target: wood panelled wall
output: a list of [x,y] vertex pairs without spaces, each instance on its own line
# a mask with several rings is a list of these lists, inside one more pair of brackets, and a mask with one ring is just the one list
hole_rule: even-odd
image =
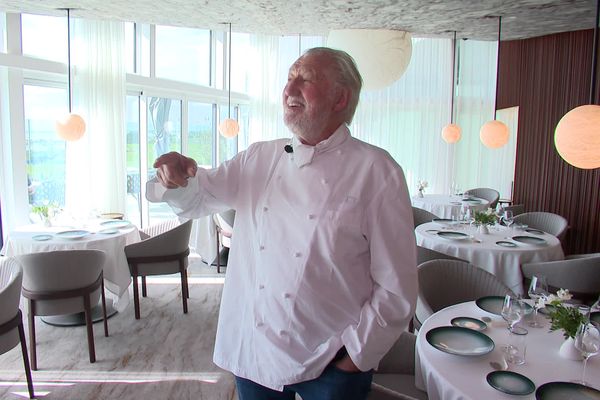
[[[519,105],[519,115],[513,199],[515,204],[524,204],[526,211],[546,211],[560,214],[568,220],[569,227],[563,246],[566,254],[600,252],[600,168],[589,170],[578,169],[566,163],[558,154],[554,146],[554,130],[561,117],[576,106],[589,104],[593,42],[593,29],[522,40],[501,42],[499,72],[498,109]],[[599,104],[600,83],[596,83],[594,104]]]

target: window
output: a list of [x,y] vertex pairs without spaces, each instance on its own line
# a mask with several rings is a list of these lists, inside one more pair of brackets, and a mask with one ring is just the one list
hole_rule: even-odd
[[126,139],[126,157],[127,179],[127,199],[126,203],[128,219],[139,226],[141,226],[141,203],[140,168],[141,164],[140,143],[140,104],[139,97],[128,95],[126,99],[125,127]]
[[213,150],[215,126],[213,115],[213,104],[190,102],[188,106],[188,144],[187,155],[195,159],[200,167],[210,168],[214,165],[213,160]]
[[65,203],[65,155],[66,148],[65,141],[59,138],[55,132],[55,124],[56,116],[66,112],[66,90],[39,86],[24,85],[25,137],[28,181],[29,201],[30,205],[55,204],[62,207]]
[[22,24],[22,42],[23,54],[43,59],[67,63],[67,24],[66,17],[56,17],[22,14],[21,18]]
[[210,30],[204,30],[163,26],[156,26],[156,76],[158,77],[187,82],[206,86],[210,86]]
[[[147,106],[147,147],[146,174],[150,179],[153,169],[152,165],[155,159],[159,156],[168,152],[173,151],[182,152],[181,141],[181,101],[167,98],[155,97],[148,97]],[[174,214],[168,205],[164,203],[149,203],[149,215],[151,223],[167,218],[172,217]]]

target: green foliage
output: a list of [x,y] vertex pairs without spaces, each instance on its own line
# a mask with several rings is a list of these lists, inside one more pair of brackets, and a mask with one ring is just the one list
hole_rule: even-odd
[[474,214],[474,221],[476,224],[485,225],[492,225],[496,223],[497,219],[497,217],[495,213],[489,211],[475,211]]
[[549,314],[551,321],[550,331],[554,331],[559,329],[563,329],[563,335],[565,339],[569,338],[575,338],[577,330],[580,324],[586,321],[586,317],[575,307],[567,307],[559,302],[552,302]]
[[41,215],[42,216],[46,218],[50,217],[49,216],[49,212],[50,206],[46,205],[33,205],[31,209],[32,213]]

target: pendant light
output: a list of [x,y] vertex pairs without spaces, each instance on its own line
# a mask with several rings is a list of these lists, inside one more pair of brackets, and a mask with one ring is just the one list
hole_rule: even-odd
[[557,151],[562,158],[568,163],[578,168],[585,169],[594,169],[600,167],[600,105],[594,105],[597,66],[598,48],[598,27],[600,20],[600,0],[598,0],[596,10],[596,21],[594,29],[592,60],[591,79],[589,97],[589,104],[577,107],[565,114],[561,119],[556,127],[554,140]]
[[450,124],[446,125],[442,130],[441,135],[444,141],[450,144],[456,143],[460,140],[461,136],[461,129],[458,125],[454,123],[454,109],[455,87],[455,75],[456,53],[456,31],[454,31],[453,40],[452,73],[452,86],[451,109],[451,119]]
[[68,99],[69,113],[55,123],[55,129],[59,137],[68,141],[75,141],[80,139],[86,131],[86,125],[84,119],[79,115],[72,112],[72,103],[71,54],[70,20],[70,9],[67,7],[67,25],[68,63]]
[[239,132],[239,125],[237,121],[231,118],[231,46],[232,42],[231,23],[229,23],[228,58],[228,118],[223,120],[220,124],[218,128],[222,136],[228,138],[232,138],[236,136]]
[[498,18],[498,43],[497,54],[496,77],[496,87],[494,103],[494,119],[484,124],[480,130],[480,140],[486,147],[494,149],[499,148],[508,143],[509,135],[508,127],[502,122],[497,120],[495,116],[496,114],[499,80],[498,72],[499,70],[500,50],[501,32],[501,15]]

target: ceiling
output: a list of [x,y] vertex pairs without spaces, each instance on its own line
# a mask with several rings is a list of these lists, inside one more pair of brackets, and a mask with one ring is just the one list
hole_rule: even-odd
[[225,30],[223,23],[232,22],[232,31],[271,34],[302,35],[326,35],[329,30],[354,28],[369,29],[381,28],[410,31],[416,37],[451,37],[453,31],[457,31],[457,37],[482,40],[498,40],[498,16],[502,16],[501,35],[502,40],[522,39],[555,33],[594,28],[597,1],[591,0],[441,0],[424,1],[414,0],[304,0],[297,1],[283,0],[0,0],[0,11],[53,15],[65,15],[59,8],[73,8],[71,16],[95,19],[111,19],[155,24]]

